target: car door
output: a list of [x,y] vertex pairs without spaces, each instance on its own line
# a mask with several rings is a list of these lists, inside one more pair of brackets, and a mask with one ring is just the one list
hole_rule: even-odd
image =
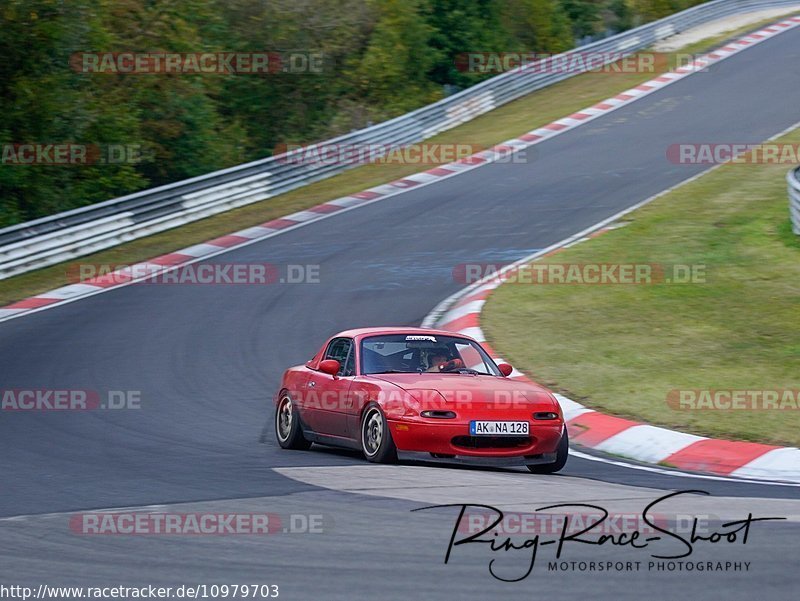
[[340,362],[340,370],[336,377],[319,371],[312,371],[307,384],[304,402],[308,425],[316,432],[330,436],[347,437],[346,414],[348,404],[348,395],[355,373],[355,353],[353,340],[349,338],[333,338],[327,348],[322,359],[334,359]]

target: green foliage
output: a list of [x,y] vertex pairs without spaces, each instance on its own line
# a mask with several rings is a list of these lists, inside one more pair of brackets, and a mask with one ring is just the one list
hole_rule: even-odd
[[505,17],[507,26],[516,40],[522,43],[525,50],[538,53],[558,53],[572,48],[574,45],[569,18],[560,3],[555,0],[508,0],[506,4]]
[[626,0],[613,0],[609,3],[608,10],[613,17],[610,21],[609,25],[612,30],[618,32],[626,31],[634,26],[634,15],[633,10]]
[[377,21],[364,54],[360,58],[353,74],[351,88],[354,96],[366,102],[369,114],[378,117],[387,117],[402,113],[437,99],[440,95],[429,77],[429,73],[438,59],[439,53],[431,44],[434,30],[419,13],[420,0],[376,0]]
[[578,38],[582,38],[586,36],[592,36],[598,33],[602,27],[601,6],[606,3],[596,0],[559,0],[562,6],[571,21],[574,35]]
[[[129,143],[136,139],[138,125],[134,114],[119,110],[117,89],[106,85],[97,88],[67,68],[70,54],[89,45],[106,43],[109,39],[103,35],[90,0],[78,0],[68,3],[44,0],[29,0],[25,2],[9,2],[2,8],[3,34],[0,39],[0,98],[3,118],[0,133],[0,143],[21,144],[35,142],[50,143],[54,142]],[[0,169],[1,226],[65,209],[101,201],[121,190],[134,190],[148,183],[131,165],[112,165],[87,167],[2,165]]]
[[[621,29],[684,8],[697,0],[336,0],[183,0],[4,0],[0,7],[0,145],[32,143],[53,144],[125,145],[142,150],[143,161],[87,165],[0,165],[0,227],[267,156],[281,144],[309,143],[400,114],[441,98],[448,91],[469,86],[488,75],[460,72],[455,58],[467,52],[561,52],[572,47],[577,37],[596,34],[609,27]],[[323,56],[323,70],[314,73],[138,75],[86,73],[70,67],[75,52],[304,52]]]
[[475,74],[465,73],[457,69],[455,59],[465,52],[500,52],[512,50],[523,50],[514,48],[515,42],[513,34],[503,24],[503,10],[508,0],[429,0],[425,4],[424,11],[425,19],[433,29],[431,47],[437,52],[434,56],[435,63],[430,73],[431,79],[438,84],[467,87],[477,81]]
[[633,11],[639,16],[642,23],[644,23],[662,18],[690,7],[702,3],[707,0],[631,0]]

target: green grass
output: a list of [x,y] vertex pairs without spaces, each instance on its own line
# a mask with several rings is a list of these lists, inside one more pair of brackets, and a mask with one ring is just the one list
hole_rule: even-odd
[[[372,164],[352,169],[342,174],[281,195],[174,229],[118,246],[80,259],[85,263],[129,264],[173,251],[273,219],[333,199],[394,180],[433,167],[433,165]],[[473,144],[482,147],[488,147],[536,128],[589,106],[654,77],[655,73],[589,73],[574,77],[503,106],[470,122],[443,133],[426,142],[435,143]],[[64,263],[0,281],[0,306],[70,283],[66,273],[68,264]],[[679,54],[704,52],[718,46],[726,40],[762,26],[755,24],[680,49]]]
[[[800,411],[680,411],[667,406],[667,392],[676,389],[800,389],[800,237],[791,234],[785,177],[788,165],[726,165],[624,217],[628,224],[545,259],[555,263],[649,263],[706,265],[706,283],[642,285],[503,285],[489,298],[481,323],[492,345],[518,368],[551,388],[600,411],[702,435],[789,445],[800,445]],[[800,129],[780,140],[800,144]]]

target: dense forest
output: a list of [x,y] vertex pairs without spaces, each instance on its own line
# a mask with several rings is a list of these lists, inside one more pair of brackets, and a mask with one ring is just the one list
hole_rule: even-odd
[[[4,0],[0,6],[0,143],[4,152],[0,168],[0,227],[270,155],[281,144],[308,143],[391,117],[436,100],[486,76],[457,69],[455,57],[467,51],[555,52],[656,19],[699,2],[694,0],[181,0]],[[80,69],[80,53],[228,52],[266,52],[319,59],[316,69],[274,70],[268,73],[182,73],[142,74],[95,72]],[[77,165],[21,164],[14,152],[23,144],[83,144],[102,149],[124,145],[139,152],[133,158]]]

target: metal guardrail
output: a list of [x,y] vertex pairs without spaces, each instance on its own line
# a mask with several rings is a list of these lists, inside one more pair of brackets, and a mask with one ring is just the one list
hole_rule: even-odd
[[[312,164],[292,161],[292,157],[318,147],[332,145],[404,145],[419,142],[481,115],[531,92],[576,75],[578,71],[546,73],[536,68],[522,69],[496,76],[439,101],[388,121],[310,146],[305,150],[275,156],[17,225],[0,229],[0,279],[74,258],[280,194],[339,173],[356,165],[340,164]],[[575,49],[563,54],[587,53],[610,54],[607,62],[647,47],[658,41],[697,25],[734,14],[765,8],[796,4],[799,0],[714,0],[671,16]],[[376,150],[374,159],[383,154]]]
[[790,171],[787,176],[788,186],[789,204],[790,216],[794,233],[800,236],[800,166]]

